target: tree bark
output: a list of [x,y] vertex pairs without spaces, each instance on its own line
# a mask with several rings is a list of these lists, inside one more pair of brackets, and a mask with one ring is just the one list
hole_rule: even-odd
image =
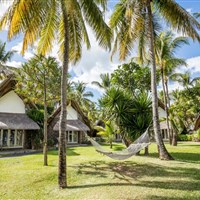
[[175,132],[173,132],[172,142],[172,146],[177,146],[177,133]]
[[167,133],[169,137],[169,142],[171,146],[172,143],[172,137],[169,125],[169,114],[167,102],[166,90],[164,80],[164,70],[162,66],[161,67],[161,77],[163,90],[164,98],[164,103],[166,114],[167,131]]
[[48,166],[48,159],[47,154],[48,150],[47,143],[48,134],[47,129],[47,120],[48,116],[47,115],[47,107],[46,94],[46,90],[45,88],[44,94],[45,98],[44,105],[44,132],[43,147],[44,162],[44,166]]
[[65,0],[61,0],[61,6],[63,18],[64,26],[64,44],[63,63],[62,69],[61,86],[61,111],[60,115],[59,132],[59,158],[58,177],[58,183],[60,188],[64,188],[67,187],[67,179],[66,181],[67,176],[67,172],[66,167],[67,167],[66,158],[66,129],[67,109],[67,78],[69,59],[69,38],[68,23],[68,19]]
[[147,147],[145,147],[145,150],[144,155],[149,155],[149,148]]
[[156,65],[155,61],[154,44],[153,28],[152,15],[151,4],[151,0],[147,0],[147,7],[149,23],[149,29],[148,34],[149,32],[150,47],[151,65],[152,63],[151,72],[151,83],[152,97],[152,101],[153,119],[153,125],[155,134],[155,138],[157,143],[159,146],[159,158],[162,160],[169,160],[173,159],[171,155],[168,152],[165,146],[161,136],[159,120],[158,109],[158,99],[157,94],[156,75]]

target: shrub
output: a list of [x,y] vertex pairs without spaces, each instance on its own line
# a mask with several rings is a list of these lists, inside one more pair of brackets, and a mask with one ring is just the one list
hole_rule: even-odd
[[200,129],[197,130],[197,132],[196,130],[192,136],[192,141],[199,142],[200,142]]
[[179,134],[178,137],[178,141],[192,141],[192,135],[186,134],[182,135],[184,134]]

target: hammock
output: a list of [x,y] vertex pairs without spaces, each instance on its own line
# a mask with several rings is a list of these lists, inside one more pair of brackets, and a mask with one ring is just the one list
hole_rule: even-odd
[[93,139],[87,135],[86,135],[88,139],[94,147],[95,147],[96,151],[113,159],[118,160],[124,160],[129,158],[136,154],[140,151],[146,147],[150,144],[150,141],[148,131],[148,127],[147,130],[133,143],[126,149],[121,151],[122,152],[113,152],[105,150],[102,146]]

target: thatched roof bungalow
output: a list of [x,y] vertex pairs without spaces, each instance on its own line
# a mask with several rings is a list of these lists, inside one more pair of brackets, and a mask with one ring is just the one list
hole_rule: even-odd
[[34,131],[39,130],[39,126],[31,119],[26,115],[26,110],[27,106],[24,102],[23,100],[14,90],[16,84],[16,80],[13,77],[13,75],[9,75],[6,80],[3,81],[0,85],[0,149],[17,148],[26,148],[27,144],[27,139],[29,134]]
[[[91,128],[89,119],[85,116],[80,107],[75,101],[71,100],[72,101],[68,102],[67,111],[66,131],[66,137],[68,144],[80,144],[85,142],[85,133],[90,133]],[[54,140],[54,143],[57,143],[59,134],[58,132],[59,130],[59,114],[60,116],[61,107],[58,107],[54,113],[49,117],[48,122],[48,133],[50,138]]]

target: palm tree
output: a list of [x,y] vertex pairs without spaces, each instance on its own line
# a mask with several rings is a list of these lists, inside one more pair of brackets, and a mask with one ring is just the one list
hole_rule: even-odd
[[87,32],[86,23],[92,28],[99,43],[103,47],[110,48],[112,34],[108,26],[104,21],[103,15],[101,8],[106,8],[107,0],[103,0],[99,1],[95,0],[76,0],[78,1],[70,0],[67,1],[63,0],[50,0],[46,1],[42,0],[34,0],[26,1],[14,0],[12,5],[11,5],[3,16],[0,21],[0,29],[9,24],[8,36],[8,40],[23,32],[23,38],[22,55],[29,46],[34,44],[39,38],[38,48],[38,52],[44,55],[53,49],[53,41],[58,38],[58,42],[60,46],[60,56],[63,63],[62,69],[61,86],[61,108],[59,132],[59,163],[58,182],[60,187],[63,188],[67,186],[66,179],[66,121],[67,113],[66,109],[67,103],[67,75],[69,63],[71,61],[74,65],[81,57],[82,43],[85,43],[88,49],[90,47],[90,43]]
[[176,73],[172,74],[170,78],[174,81],[175,81],[179,82],[182,86],[188,90],[190,90],[190,87],[194,86],[194,83],[198,83],[198,82],[200,79],[200,77],[193,78],[192,79],[191,74],[188,70],[187,72],[183,74],[181,73]]
[[1,76],[5,77],[8,76],[8,75],[13,73],[12,70],[14,68],[6,66],[7,61],[10,61],[11,59],[14,55],[15,51],[6,51],[6,43],[2,43],[2,41],[0,41],[0,70]]
[[108,120],[105,124],[105,128],[101,126],[95,126],[94,128],[98,131],[97,134],[98,134],[105,138],[110,145],[111,150],[112,148],[112,144],[114,140],[116,132],[115,133],[114,125],[109,121]]
[[111,87],[111,78],[109,74],[110,73],[106,73],[104,74],[100,74],[101,82],[101,83],[97,81],[93,81],[92,84],[98,86],[100,89],[104,89],[105,90]]
[[85,109],[86,111],[91,104],[91,100],[89,98],[94,96],[92,92],[90,91],[86,91],[86,86],[87,84],[83,82],[79,82],[75,83],[75,82],[73,83],[72,98],[78,102],[81,107],[83,107],[84,111]]
[[[196,29],[200,29],[200,24],[183,8],[177,3],[173,0],[164,0],[160,1],[156,0],[120,0],[120,2],[116,4],[115,10],[111,17],[110,23],[111,27],[116,33],[116,37],[114,47],[114,53],[119,49],[120,60],[124,60],[128,55],[130,55],[136,41],[143,42],[144,45],[148,43],[149,51],[151,67],[151,86],[152,98],[153,118],[154,130],[156,138],[157,143],[159,147],[159,155],[160,159],[165,159],[167,160],[172,159],[165,146],[162,139],[160,129],[158,113],[158,103],[156,81],[156,62],[154,49],[155,43],[155,26],[153,22],[153,18],[155,17],[156,13],[152,14],[152,7],[163,17],[172,28],[183,33],[184,34],[189,36],[193,39],[200,41],[200,37]],[[142,38],[144,39],[142,41],[138,40]]]
[[184,59],[176,58],[175,54],[176,50],[182,46],[184,44],[188,44],[188,40],[184,37],[180,37],[174,38],[174,35],[170,32],[163,32],[158,35],[160,36],[156,38],[155,43],[155,49],[156,63],[159,68],[161,79],[163,91],[164,102],[166,114],[167,130],[170,140],[170,144],[176,143],[171,141],[175,139],[174,138],[169,128],[169,110],[170,104],[168,88],[168,82],[169,76],[177,67],[187,65]]

